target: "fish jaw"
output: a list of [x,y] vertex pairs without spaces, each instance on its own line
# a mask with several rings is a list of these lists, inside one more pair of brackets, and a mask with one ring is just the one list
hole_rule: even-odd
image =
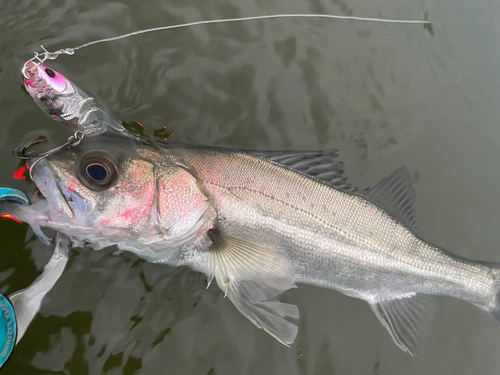
[[47,204],[47,212],[54,222],[55,217],[60,217],[64,219],[73,219],[75,215],[73,210],[69,204],[67,199],[61,190],[60,180],[56,176],[46,159],[42,159],[37,161],[33,170],[33,178],[41,194],[46,198]]

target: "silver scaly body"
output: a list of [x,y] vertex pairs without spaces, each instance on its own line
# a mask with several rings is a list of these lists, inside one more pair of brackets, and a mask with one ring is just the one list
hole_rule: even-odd
[[240,239],[280,253],[292,261],[295,269],[295,281],[335,289],[347,295],[375,303],[381,300],[402,297],[417,293],[452,296],[480,305],[495,306],[496,300],[486,301],[485,296],[494,297],[498,287],[498,272],[485,265],[455,256],[419,238],[400,222],[361,196],[337,190],[320,181],[301,174],[277,164],[247,154],[204,149],[184,149],[178,157],[191,167],[213,197],[217,214],[217,225],[222,234]]

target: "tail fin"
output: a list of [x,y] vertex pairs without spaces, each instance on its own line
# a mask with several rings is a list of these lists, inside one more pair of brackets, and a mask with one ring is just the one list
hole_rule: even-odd
[[486,266],[490,268],[494,278],[494,282],[492,287],[492,291],[490,299],[483,304],[475,304],[480,308],[486,312],[495,319],[500,322],[500,263],[494,262],[486,262],[482,261],[477,263],[479,263]]

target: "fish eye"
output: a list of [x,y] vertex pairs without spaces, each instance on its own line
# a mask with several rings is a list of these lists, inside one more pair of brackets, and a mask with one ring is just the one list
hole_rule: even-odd
[[103,181],[107,178],[108,174],[108,172],[104,166],[100,164],[90,164],[86,169],[88,175],[93,179],[97,181]]
[[114,185],[118,177],[117,168],[111,156],[105,152],[100,151],[98,152],[93,152],[85,155],[80,159],[78,175],[80,181],[88,188],[95,191],[102,191],[108,189]]
[[50,68],[46,68],[45,71],[48,76],[52,78],[55,78],[56,76],[55,72],[51,69]]

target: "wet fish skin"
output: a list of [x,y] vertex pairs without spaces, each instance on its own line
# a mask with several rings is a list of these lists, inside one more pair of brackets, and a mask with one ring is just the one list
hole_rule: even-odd
[[[296,276],[308,281],[315,277],[306,270],[311,267],[310,261],[297,254],[306,247],[310,253],[317,253],[312,259],[322,258],[328,254],[339,261],[342,254],[353,253],[347,257],[352,261],[359,258],[364,264],[382,266],[381,257],[390,257],[394,262],[407,263],[407,270],[419,268],[417,263],[423,259],[433,260],[422,269],[422,277],[434,275],[440,278],[447,276],[451,279],[449,270],[440,269],[446,265],[459,267],[458,277],[470,267],[480,274],[487,266],[456,257],[414,235],[410,230],[373,204],[362,197],[333,189],[321,182],[299,174],[294,171],[244,153],[202,149],[188,149],[181,152],[179,159],[190,166],[212,196],[217,207],[218,219],[225,218],[217,225],[225,234],[240,238],[244,237],[262,245],[271,246],[279,252],[292,257],[302,270]],[[424,292],[434,291],[427,285],[422,286],[422,291],[406,284],[400,287],[403,293],[410,287],[413,291]],[[314,232],[316,238],[309,236],[305,242],[301,240],[301,232],[308,233]],[[373,298],[379,297],[381,284],[375,284]],[[463,280],[469,284],[475,280],[468,277]],[[366,254],[371,247],[374,255]],[[363,248],[361,253],[352,247]],[[334,280],[340,276],[332,274]],[[318,249],[325,249],[323,255]],[[363,289],[370,286],[363,283]]]
[[[296,326],[283,318],[298,318],[297,307],[272,300],[296,283],[306,283],[337,290],[347,295],[365,300],[402,350],[419,357],[423,354],[423,338],[429,325],[434,295],[446,295],[465,300],[481,308],[498,320],[499,310],[500,271],[498,265],[472,261],[455,256],[419,238],[410,227],[414,225],[411,182],[405,169],[399,169],[371,190],[352,192],[332,186],[288,167],[244,152],[204,147],[142,143],[128,139],[115,139],[99,136],[69,151],[62,151],[37,164],[34,174],[38,188],[42,187],[51,207],[23,219],[69,234],[77,246],[89,241],[97,249],[116,244],[122,249],[132,251],[147,260],[175,265],[185,264],[208,275],[209,281],[214,280],[247,318],[285,344],[292,344],[296,334]],[[85,157],[95,154],[109,158],[118,171],[117,181],[105,190],[95,191],[82,183],[81,164]],[[381,207],[393,208],[392,216]]]

